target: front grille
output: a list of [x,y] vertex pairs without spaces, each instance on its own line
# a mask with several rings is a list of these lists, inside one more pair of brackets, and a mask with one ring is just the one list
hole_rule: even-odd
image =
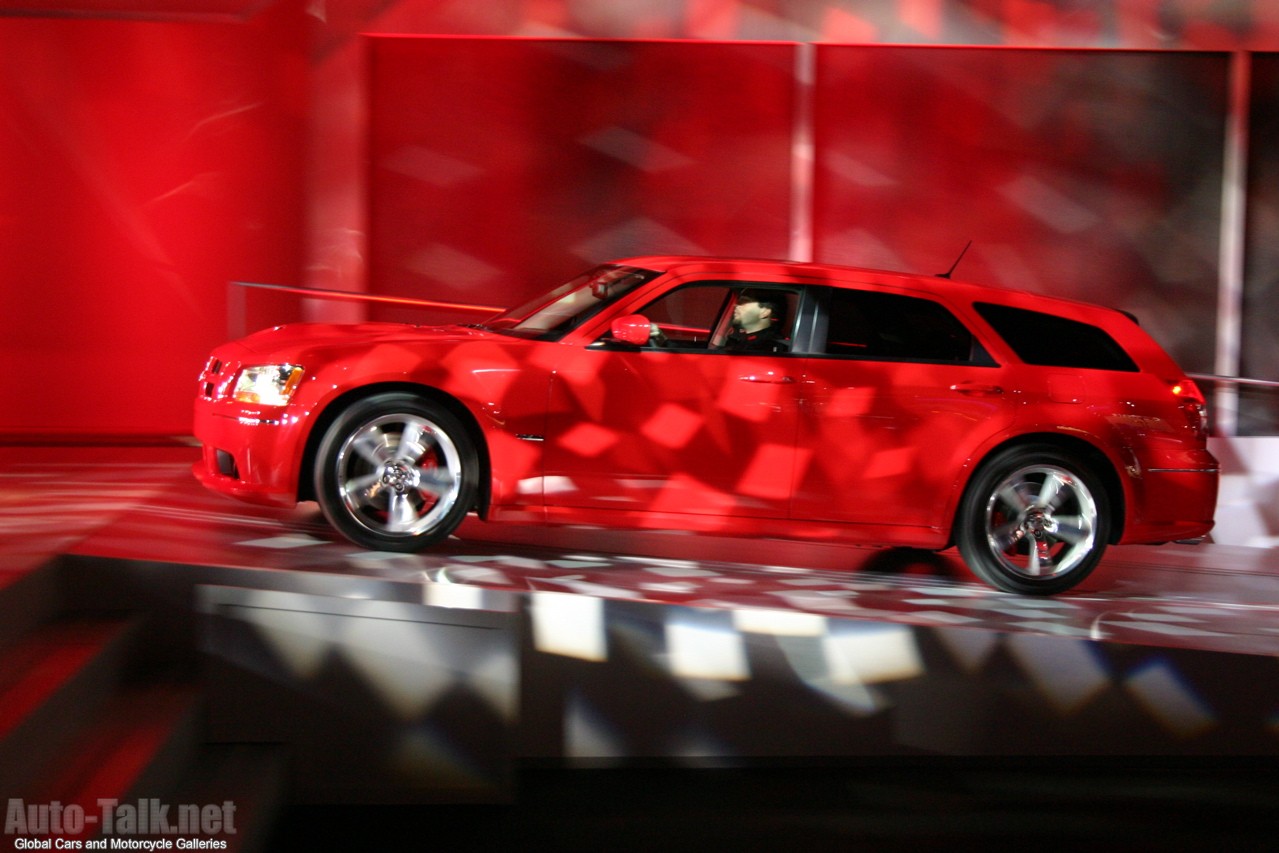
[[224,384],[231,371],[222,369],[231,367],[216,357],[210,357],[205,366],[199,378],[199,385],[198,392],[201,397],[208,400],[217,399]]

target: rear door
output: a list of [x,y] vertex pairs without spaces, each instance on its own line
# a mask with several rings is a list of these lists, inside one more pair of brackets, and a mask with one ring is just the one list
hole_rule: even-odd
[[1015,389],[1006,387],[1005,374],[964,324],[942,303],[922,295],[844,288],[822,288],[820,303],[826,326],[805,366],[803,411],[800,418],[793,516],[799,519],[934,527],[948,523],[941,517],[970,452],[985,440],[1012,423]]

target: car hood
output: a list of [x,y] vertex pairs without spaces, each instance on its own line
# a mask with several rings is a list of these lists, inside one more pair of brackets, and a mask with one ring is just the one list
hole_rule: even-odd
[[360,345],[388,343],[460,342],[486,337],[492,334],[479,329],[459,325],[443,326],[419,326],[407,324],[379,322],[368,322],[355,324],[299,323],[278,326],[251,334],[237,342],[244,349],[259,355],[269,355],[318,347]]

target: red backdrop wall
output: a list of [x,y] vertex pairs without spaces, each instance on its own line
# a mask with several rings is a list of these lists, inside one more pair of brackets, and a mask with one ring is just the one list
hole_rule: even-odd
[[283,6],[248,23],[204,24],[21,18],[0,20],[0,333],[4,363],[0,375],[0,434],[189,434],[193,380],[209,347],[226,337],[228,280],[297,281],[302,257],[300,158],[306,87],[305,62],[290,9]]
[[605,259],[652,253],[729,254],[763,257],[787,257],[790,242],[791,148],[795,113],[794,46],[784,44],[424,38],[370,39],[370,282],[377,292],[502,305],[515,304]]

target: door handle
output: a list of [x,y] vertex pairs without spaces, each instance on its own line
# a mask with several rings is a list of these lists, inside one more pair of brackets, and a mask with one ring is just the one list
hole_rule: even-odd
[[1003,391],[1002,387],[994,384],[969,382],[962,382],[950,386],[950,390],[963,394],[971,396],[994,396],[1001,395]]
[[759,374],[751,374],[739,377],[740,381],[753,383],[766,384],[792,384],[795,380],[787,375],[775,373],[770,371]]

